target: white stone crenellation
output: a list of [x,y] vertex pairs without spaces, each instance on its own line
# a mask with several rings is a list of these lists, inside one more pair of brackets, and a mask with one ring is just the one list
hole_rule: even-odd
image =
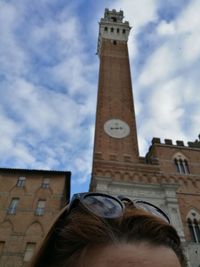
[[118,12],[114,9],[110,11],[107,9],[105,9],[104,18],[101,18],[99,25],[99,32],[98,43],[97,52],[98,56],[100,54],[102,39],[107,39],[115,41],[123,41],[127,42],[131,28],[128,21],[123,22],[123,11]]

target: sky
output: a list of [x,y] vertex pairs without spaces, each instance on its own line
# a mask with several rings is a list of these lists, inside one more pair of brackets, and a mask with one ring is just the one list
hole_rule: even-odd
[[153,137],[160,137],[162,142],[166,138],[175,140],[183,140],[185,144],[198,138],[200,131],[200,64],[200,0],[86,0],[0,0],[0,167],[71,171],[71,193],[88,191],[91,174],[98,77],[99,60],[96,54],[98,34],[98,23],[103,16],[105,8],[123,10],[125,18],[132,27],[128,42],[139,145],[140,155],[144,156],[147,152]]

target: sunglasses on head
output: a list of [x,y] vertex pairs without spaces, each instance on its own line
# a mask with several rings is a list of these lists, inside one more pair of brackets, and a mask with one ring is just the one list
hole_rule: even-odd
[[145,211],[158,217],[162,219],[168,223],[170,223],[170,220],[166,213],[156,206],[148,202],[140,200],[132,200],[126,197],[122,196],[115,197],[107,194],[101,193],[77,193],[79,194],[74,194],[71,201],[69,205],[68,212],[72,209],[77,202],[80,201],[83,206],[88,210],[94,214],[99,217],[104,218],[110,219],[115,218],[122,216],[125,210],[125,203],[133,204],[134,207],[145,210]]

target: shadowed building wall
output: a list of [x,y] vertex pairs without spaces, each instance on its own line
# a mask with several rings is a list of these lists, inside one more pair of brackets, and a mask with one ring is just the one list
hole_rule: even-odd
[[58,171],[47,171],[0,168],[0,266],[11,267],[15,267],[26,266],[30,260],[35,250],[47,232],[48,229],[55,217],[64,205],[69,201],[70,195],[70,172]]

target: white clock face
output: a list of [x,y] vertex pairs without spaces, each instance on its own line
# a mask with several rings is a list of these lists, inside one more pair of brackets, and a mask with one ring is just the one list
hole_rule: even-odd
[[129,135],[130,131],[130,129],[127,123],[121,120],[117,119],[112,119],[107,121],[106,121],[104,125],[104,131],[110,136],[114,138],[123,138]]

